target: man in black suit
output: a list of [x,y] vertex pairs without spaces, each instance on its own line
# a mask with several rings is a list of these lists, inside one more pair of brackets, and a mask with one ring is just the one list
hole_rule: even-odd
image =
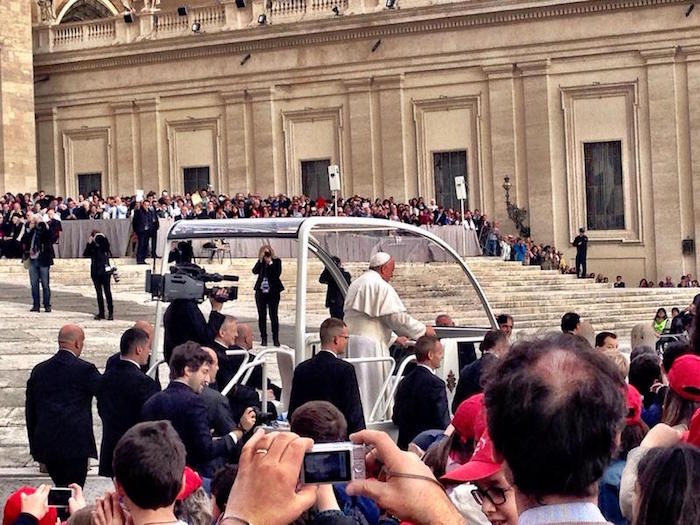
[[220,315],[221,322],[216,330],[216,334],[212,341],[209,345],[217,355],[218,360],[219,372],[216,378],[216,385],[212,376],[212,386],[215,386],[218,391],[221,391],[231,380],[244,362],[248,360],[246,356],[240,355],[229,356],[225,353],[229,350],[249,350],[235,346],[238,335],[238,324],[235,317],[228,315]]
[[401,380],[396,395],[392,420],[398,426],[399,432],[397,443],[401,449],[406,450],[411,441],[422,431],[434,429],[445,429],[450,422],[445,384],[443,380],[436,376],[435,370],[440,367],[444,352],[441,344],[438,338],[431,336],[421,336],[416,343],[415,350],[417,365],[413,371]]
[[[223,306],[223,300],[217,300],[217,296],[209,298],[212,310],[207,322],[196,301],[188,299],[177,299],[171,302],[164,314],[163,320],[164,330],[164,360],[169,363],[172,352],[175,347],[189,341],[193,341],[203,345],[210,345],[214,339],[223,321],[223,316],[220,312]],[[218,297],[222,298],[228,293],[226,289],[220,289]]]
[[97,395],[98,411],[103,423],[103,437],[100,451],[99,474],[109,478],[113,477],[112,464],[113,451],[117,443],[127,430],[141,421],[141,411],[146,400],[161,390],[154,380],[144,374],[141,367],[147,363],[150,352],[150,335],[139,328],[128,328],[120,339],[120,358],[105,370]]
[[234,430],[220,438],[212,438],[209,428],[206,406],[199,395],[209,382],[211,359],[198,343],[189,341],[174,348],[170,361],[170,375],[172,379],[167,388],[153,396],[145,404],[142,411],[142,419],[146,421],[169,420],[181,438],[185,446],[187,458],[186,464],[190,466],[205,478],[211,478],[213,473],[207,469],[211,460],[217,457],[228,457],[244,433],[240,430]]
[[486,333],[483,341],[480,346],[481,356],[479,359],[461,369],[452,406],[453,412],[455,412],[460,403],[472,396],[483,391],[481,380],[484,371],[489,367],[494,365],[498,358],[503,357],[508,351],[509,347],[507,334],[501,330],[493,330]]
[[95,366],[79,358],[83,348],[85,336],[83,330],[79,326],[68,324],[60,329],[58,337],[59,351],[51,358],[35,366],[27,383],[26,396],[26,421],[31,455],[37,461],[45,464],[55,485],[65,487],[72,483],[83,486],[86,479],[89,458],[97,458],[97,454],[92,424],[92,398],[96,395],[100,381],[100,375]]
[[[340,287],[336,282],[329,270],[325,267],[319,278],[319,282],[323,284],[327,284],[327,288],[325,306],[329,308],[330,316],[342,320],[344,316],[344,295]],[[342,274],[348,285],[351,281],[351,274],[341,267],[341,259],[333,255],[332,259]]]
[[290,422],[293,413],[298,407],[309,401],[322,400],[330,402],[342,412],[346,419],[349,433],[356,432],[365,428],[365,423],[356,375],[354,367],[340,358],[344,353],[347,346],[348,330],[343,320],[328,318],[320,326],[320,336],[322,348],[313,358],[299,364],[294,371],[288,416]]
[[136,257],[138,264],[146,264],[145,259],[148,254],[148,244],[157,228],[157,217],[148,200],[144,198],[139,204],[139,206],[134,210],[132,223],[133,229],[137,236],[138,242]]

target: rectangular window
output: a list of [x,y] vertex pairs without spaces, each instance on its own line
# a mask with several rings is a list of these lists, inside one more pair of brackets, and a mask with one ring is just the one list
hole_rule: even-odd
[[[456,195],[455,182],[455,176],[464,176],[467,181],[467,150],[458,150],[460,151],[442,152],[433,153],[434,169],[435,193],[436,204],[446,208],[459,209],[460,205]],[[468,205],[468,193],[469,189],[467,186],[467,199],[465,205]]]
[[209,166],[201,166],[199,167],[195,167],[183,168],[184,188],[185,193],[192,193],[203,189],[207,189],[210,183],[210,170]]
[[320,197],[327,199],[332,197],[329,184],[328,171],[331,161],[330,159],[321,159],[323,160],[301,161],[301,167],[302,189],[303,194],[314,200]]
[[91,193],[98,192],[101,196],[101,187],[102,173],[85,173],[77,175],[78,183],[78,190],[79,194],[88,197]]
[[584,150],[587,226],[588,230],[623,230],[625,225],[622,161],[622,143],[618,141],[594,142],[583,143]]

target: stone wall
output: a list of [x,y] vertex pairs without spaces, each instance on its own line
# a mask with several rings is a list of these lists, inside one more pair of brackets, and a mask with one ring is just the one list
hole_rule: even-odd
[[34,94],[32,57],[31,3],[27,1],[14,1],[0,1],[0,192],[24,190],[31,191],[37,188],[34,114]]
[[[39,183],[46,190],[76,195],[78,173],[101,173],[103,193],[133,193],[137,188],[182,191],[184,168],[208,165],[211,184],[219,191],[301,192],[301,161],[326,159],[341,166],[343,193],[406,198],[419,194],[430,198],[436,194],[432,154],[443,151],[466,150],[469,207],[489,211],[510,231],[502,185],[504,176],[512,177],[511,199],[529,211],[533,235],[540,242],[553,243],[573,259],[572,239],[587,220],[583,143],[616,140],[622,143],[622,194],[625,228],[590,232],[589,271],[624,275],[627,282],[698,271],[698,253],[682,255],[681,240],[697,240],[696,225],[700,218],[700,107],[691,103],[700,85],[700,12],[685,16],[687,4],[676,1],[509,2],[507,6],[494,0],[386,10],[379,3],[357,16],[328,16],[259,26],[250,13],[259,3],[250,2],[235,24],[235,4],[224,2],[225,12],[210,19],[206,31],[195,35],[188,27],[163,35],[165,23],[173,13],[140,13],[127,30],[119,19],[108,32],[83,32],[78,35],[98,35],[95,40],[74,40],[66,51],[53,47],[46,31],[35,60],[35,73],[50,78],[36,87]],[[104,38],[132,43],[107,47]],[[348,12],[361,4],[350,0]]]

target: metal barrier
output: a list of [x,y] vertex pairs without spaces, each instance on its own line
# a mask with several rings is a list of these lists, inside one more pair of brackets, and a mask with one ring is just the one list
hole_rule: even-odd
[[[279,348],[270,348],[259,352],[251,361],[242,364],[240,368],[226,386],[222,389],[221,393],[226,396],[234,386],[242,380],[244,382],[248,380],[253,369],[257,366],[262,366],[261,394],[261,405],[263,411],[267,411],[267,384],[268,380],[267,363],[265,359],[265,355],[282,353],[294,356],[292,351]],[[227,355],[231,352],[242,352],[240,351],[227,351]]]

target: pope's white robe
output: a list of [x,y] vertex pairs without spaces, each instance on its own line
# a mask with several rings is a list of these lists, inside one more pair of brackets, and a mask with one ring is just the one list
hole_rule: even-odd
[[[426,326],[406,313],[406,309],[393,287],[381,278],[378,272],[370,269],[349,285],[344,305],[345,315],[344,320],[348,327],[349,334],[369,338],[377,343],[373,346],[349,344],[347,356],[351,358],[356,357],[389,357],[389,347],[397,335],[415,339],[425,334]],[[371,363],[356,366],[358,381],[365,419],[368,420],[383,383],[389,372],[390,365],[387,361],[386,365]]]

